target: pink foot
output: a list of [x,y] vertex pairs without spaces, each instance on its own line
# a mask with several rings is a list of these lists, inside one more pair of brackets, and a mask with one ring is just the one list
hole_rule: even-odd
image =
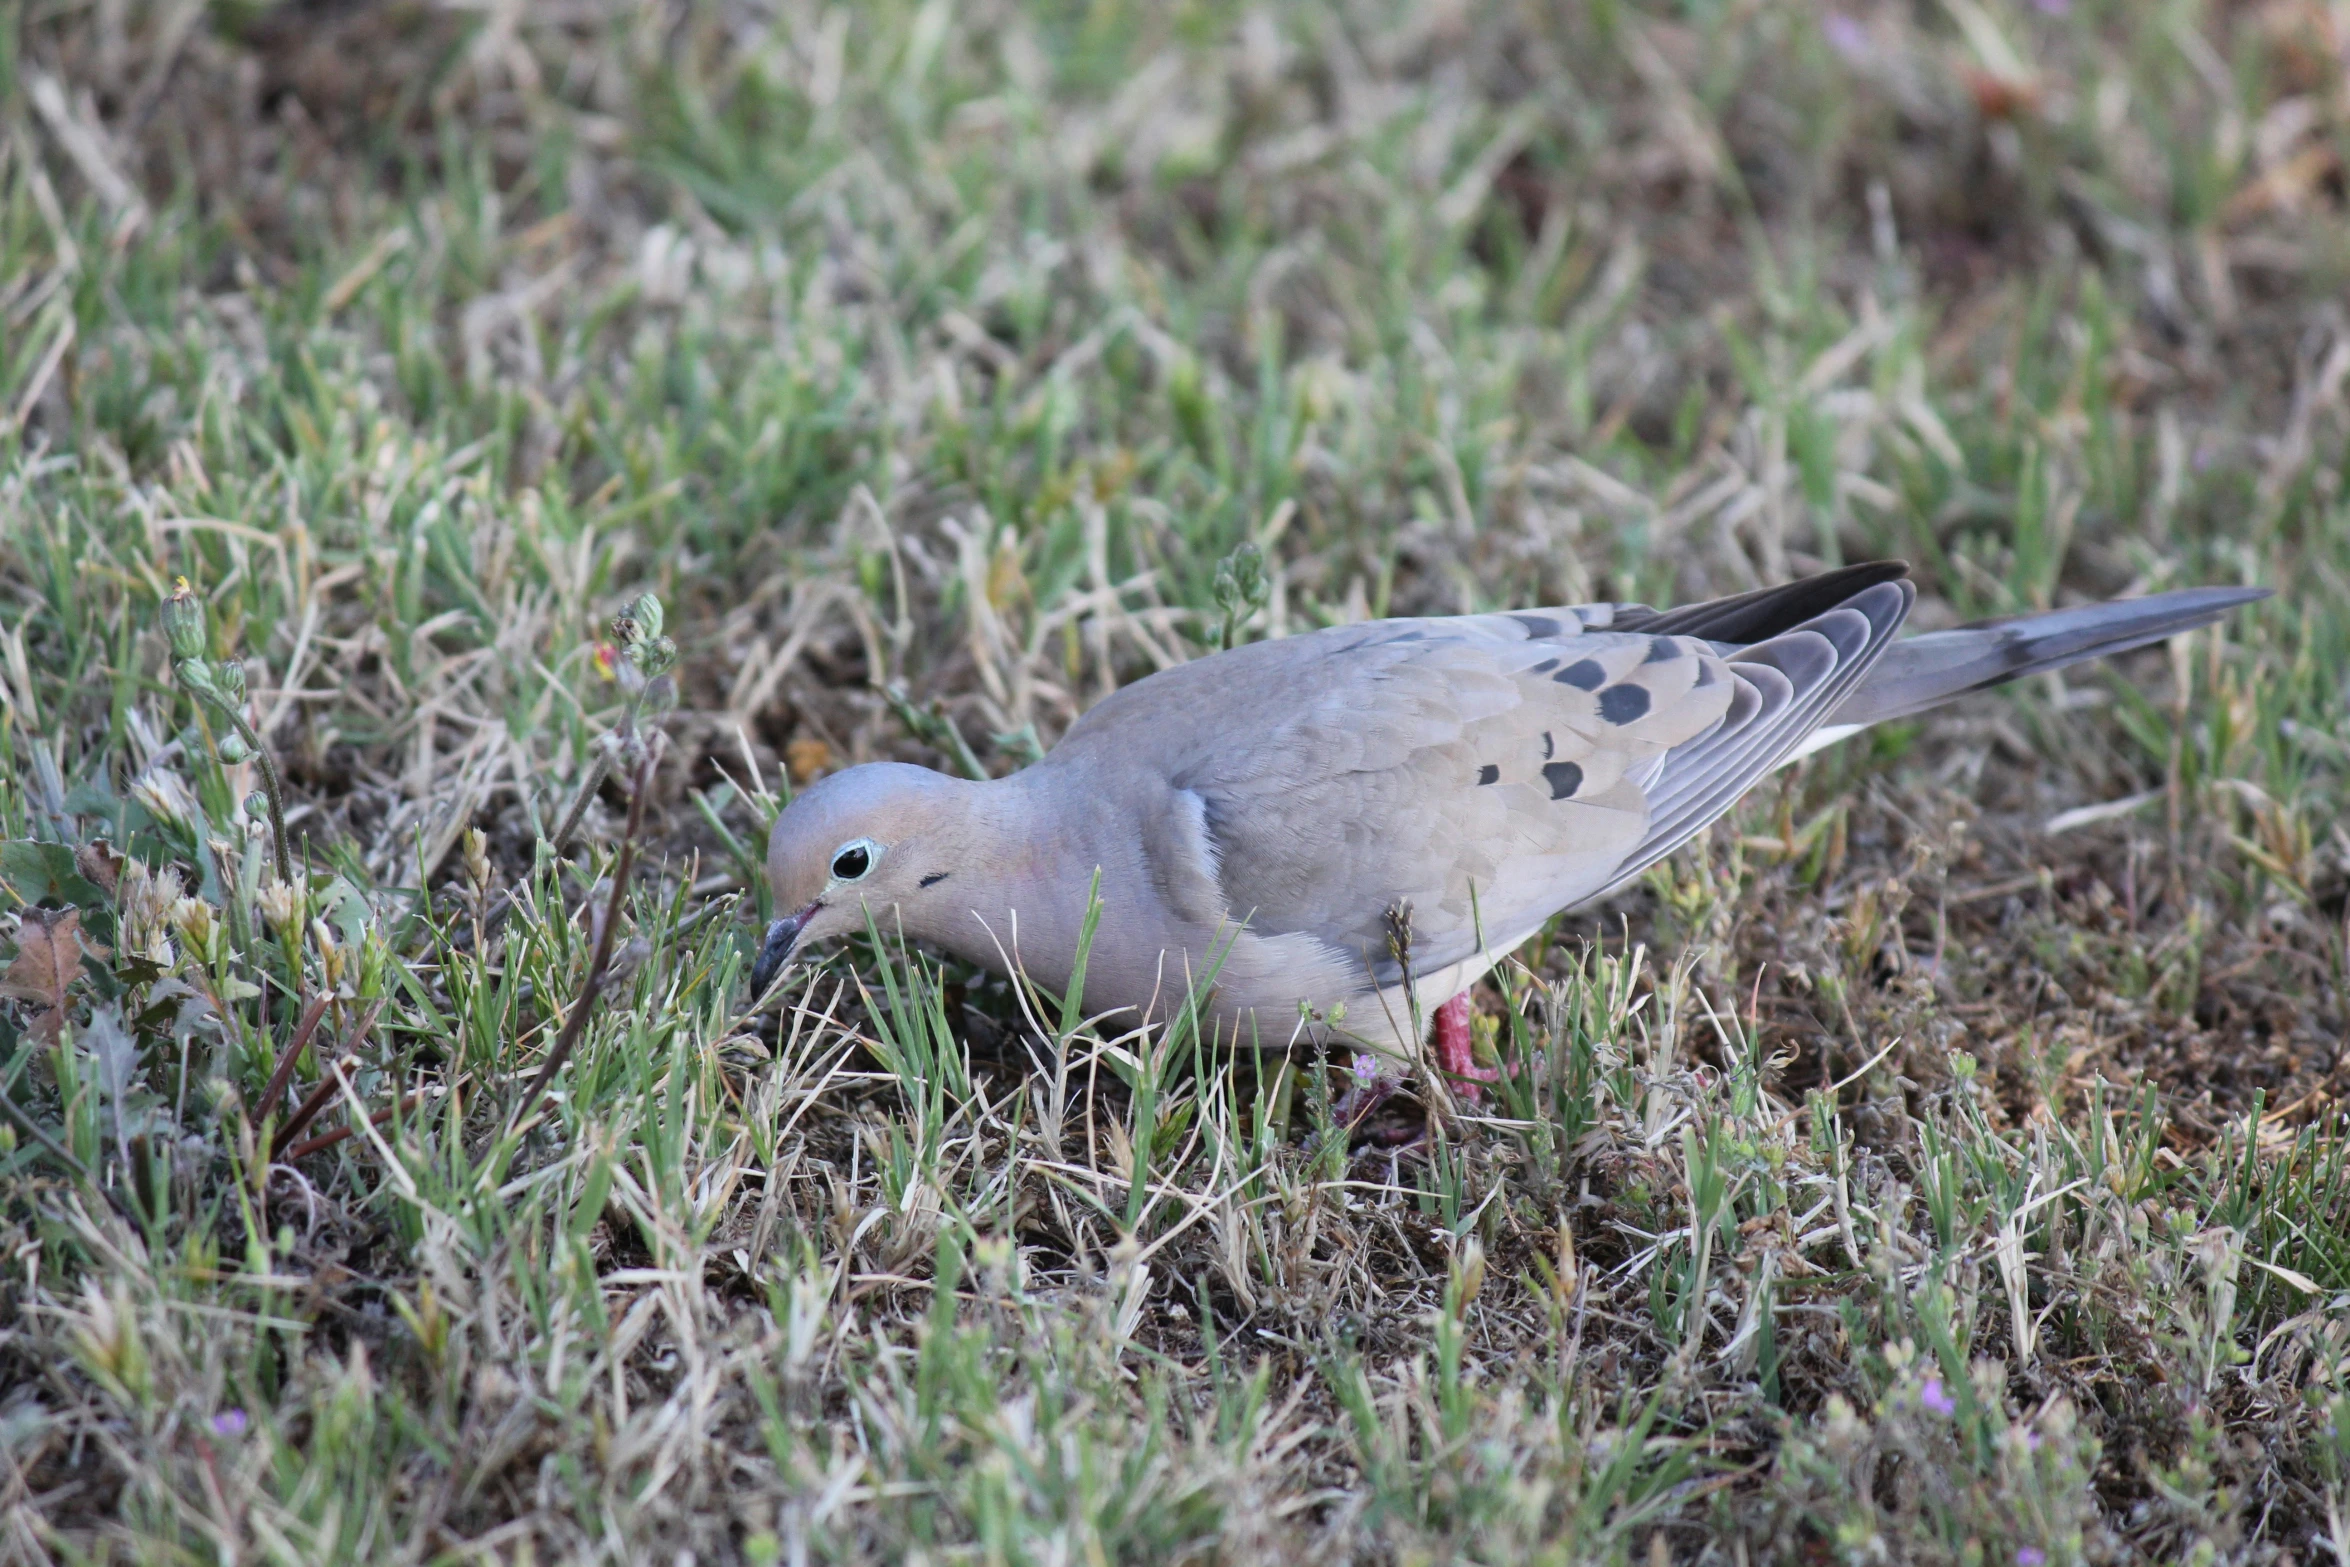
[[1464,992],[1441,1005],[1436,1012],[1434,1022],[1434,1056],[1438,1070],[1467,1104],[1481,1103],[1479,1084],[1496,1080],[1499,1075],[1495,1069],[1479,1066],[1474,1059],[1470,995]]

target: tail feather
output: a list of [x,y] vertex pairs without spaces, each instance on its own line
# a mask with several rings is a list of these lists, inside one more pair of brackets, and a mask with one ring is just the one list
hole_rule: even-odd
[[1822,727],[1823,734],[1845,734],[1862,727],[1913,714],[1975,690],[2088,659],[2125,652],[2216,621],[2236,607],[2271,596],[2266,588],[2212,588],[2175,591],[2134,599],[2093,604],[1922,634],[1893,643],[1863,683]]

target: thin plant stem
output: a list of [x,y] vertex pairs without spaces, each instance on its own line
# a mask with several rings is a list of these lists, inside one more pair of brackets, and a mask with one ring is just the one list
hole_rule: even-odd
[[228,707],[227,714],[236,731],[250,749],[261,771],[271,825],[274,862],[279,879],[291,885],[297,878],[285,821],[283,781],[271,752],[252,725],[237,711]]
[[[332,1096],[334,1076],[330,1071],[283,1125],[273,1134],[270,1155],[273,1162],[314,1118],[321,1113]],[[356,1065],[356,1051],[371,1031],[384,1002],[380,997],[369,1004],[344,1044],[342,1060]]]
[[[356,1125],[344,1125],[294,1144],[275,1157],[275,1162],[295,1163],[358,1135]],[[379,1127],[387,1123],[398,1113],[415,1109],[426,1097],[427,1089],[415,1089],[396,1104],[377,1111],[368,1118],[368,1125]]]
[[600,745],[588,771],[552,841],[555,856],[559,859],[567,855],[572,837],[591,800],[610,771],[612,753]]
[[272,835],[273,860],[278,877],[290,885],[295,881],[294,863],[284,817],[284,783],[271,752],[253,725],[244,717],[238,705],[208,686],[190,684],[187,688],[198,700],[228,723],[260,767]]
[[586,976],[554,1046],[523,1095],[508,1126],[522,1126],[549,1084],[576,1048],[605,981],[613,943],[631,870],[645,802],[650,787],[659,751],[657,737],[638,766],[632,783],[629,815],[611,880],[611,888]]
[[635,744],[637,739],[637,722],[652,684],[648,682],[645,687],[628,697],[619,722],[596,748],[593,760],[552,840],[555,855],[559,860],[568,854],[574,834],[589,804],[611,771],[615,755]]
[[266,1116],[277,1108],[287,1089],[298,1057],[311,1041],[332,998],[322,995],[313,999],[299,1021],[282,1052],[260,1100],[260,1112]]

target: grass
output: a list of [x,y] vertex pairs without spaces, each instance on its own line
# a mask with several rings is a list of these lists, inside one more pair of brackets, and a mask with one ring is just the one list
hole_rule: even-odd
[[[25,1561],[2081,1561],[2350,1561],[2350,1132],[2344,1120],[2350,557],[2346,28],[2322,0],[1530,5],[757,5],[53,4],[0,14],[0,1082],[0,1556]],[[2274,584],[2278,598],[2171,649],[1984,699],[1813,758],[1611,906],[1563,919],[1481,994],[1480,1033],[1515,1068],[1481,1117],[1435,1112],[1418,1151],[1332,1134],[1343,1064],[1221,1058],[1184,1031],[1109,1038],[1056,999],[869,940],[799,973],[764,1015],[747,1012],[765,828],[796,781],[872,756],[1003,772],[1114,685],[1224,643],[1369,615],[1710,594],[1888,553],[1916,563],[1923,624],[2201,581]],[[294,882],[277,880],[259,757],[175,669],[161,611],[182,575],[203,604],[200,651],[283,773]],[[650,591],[677,646],[669,694],[606,624]]]

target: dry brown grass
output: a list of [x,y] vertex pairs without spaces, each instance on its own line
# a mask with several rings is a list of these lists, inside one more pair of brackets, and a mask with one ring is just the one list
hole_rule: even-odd
[[[0,875],[19,965],[72,915],[89,937],[53,995],[12,966],[0,1065],[29,1131],[0,1131],[0,1554],[28,1560],[1949,1560],[2350,1560],[2350,1188],[2342,1169],[2346,503],[2348,19],[2338,5],[2004,4],[1387,7],[350,4],[23,6],[0,22]],[[758,844],[788,779],[877,755],[1008,769],[1110,687],[1213,644],[1216,564],[1253,541],[1274,566],[1258,637],[1375,613],[1723,592],[1868,554],[1917,562],[1925,623],[2200,580],[2273,583],[2276,604],[2119,672],[2045,681],[1808,762],[1628,898],[1568,920],[1480,1001],[1516,1076],[1488,1117],[1438,1115],[1414,1150],[1327,1136],[1331,1074],[1095,1031],[989,978],[860,948],[743,1016]],[[653,589],[684,655],[608,990],[542,1115],[508,1127],[582,987],[629,798],[606,783],[576,864],[547,844],[622,706],[592,657],[607,616]],[[249,790],[171,671],[155,609],[177,573],[206,597],[215,660],[240,657],[314,874],[273,890]],[[268,1139],[310,1097],[346,1140],[271,1163]]]

